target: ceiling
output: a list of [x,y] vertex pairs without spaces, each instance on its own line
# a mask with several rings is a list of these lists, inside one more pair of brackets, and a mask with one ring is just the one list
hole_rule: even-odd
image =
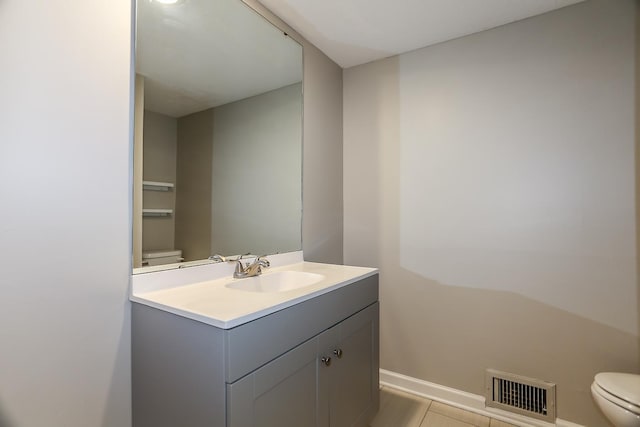
[[179,117],[296,83],[302,81],[302,50],[300,45],[239,0],[192,0],[179,2],[174,5],[163,5],[157,1],[137,0],[136,43],[136,72],[144,77],[145,109],[173,117]]
[[577,3],[584,0],[321,0],[258,0],[265,6],[282,19],[342,67],[347,68],[492,28]]
[[[173,117],[179,117],[302,81],[302,50],[298,44],[240,0],[183,0],[168,7],[155,0],[137,0],[136,72],[145,77],[145,108]],[[258,0],[342,67],[347,68],[495,27],[577,3],[582,0]]]

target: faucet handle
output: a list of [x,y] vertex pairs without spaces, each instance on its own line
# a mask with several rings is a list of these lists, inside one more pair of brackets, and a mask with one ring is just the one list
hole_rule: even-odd
[[236,272],[240,272],[244,270],[245,266],[244,266],[242,261],[244,256],[250,255],[250,253],[245,253],[247,254],[241,254],[234,259],[227,259],[228,262],[235,262],[236,264]]
[[250,255],[250,253],[245,253],[247,254],[241,254],[236,256],[235,258],[227,257],[225,259],[226,262],[232,263],[234,262],[241,263],[244,257]]
[[226,257],[225,257],[221,255],[215,254],[210,256],[209,255],[208,259],[216,262],[217,263],[222,262],[226,262],[227,261]]
[[241,260],[246,256],[250,256],[251,254],[249,251],[248,253],[242,254],[240,254],[236,260]]
[[260,264],[262,267],[266,267],[265,268],[270,266],[270,262],[266,257],[266,255],[261,255],[256,258],[256,262]]

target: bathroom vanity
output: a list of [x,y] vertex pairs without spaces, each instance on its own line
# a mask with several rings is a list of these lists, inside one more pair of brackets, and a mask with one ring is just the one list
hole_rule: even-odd
[[[132,354],[133,427],[230,427],[261,426],[294,427],[365,426],[379,407],[378,370],[378,282],[376,269],[302,262],[302,219],[303,41],[287,27],[280,28],[248,4],[237,0],[197,1],[170,3],[136,1],[136,28],[133,207]],[[234,265],[223,262],[214,265],[206,258],[213,254],[247,253],[268,254],[271,265],[261,276],[233,280]],[[144,252],[166,251],[186,262],[142,267]],[[237,189],[255,189],[250,194]]]
[[[153,277],[138,275],[139,286],[134,282],[132,299],[133,427],[193,426],[224,427],[265,426],[283,427],[328,426],[366,426],[379,408],[378,275],[375,269],[300,262],[267,269],[261,277],[232,280],[228,265],[206,267],[221,270],[219,279],[187,284],[161,283],[155,289]],[[178,276],[183,271],[152,273]],[[285,288],[274,288],[274,283],[286,283]],[[295,287],[298,279],[304,286]]]

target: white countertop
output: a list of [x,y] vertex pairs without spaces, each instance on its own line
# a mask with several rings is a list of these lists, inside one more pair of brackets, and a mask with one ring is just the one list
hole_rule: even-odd
[[[279,271],[294,271],[324,275],[320,281],[306,287],[280,292],[252,292],[228,288],[227,284],[248,279],[232,279],[233,265],[224,263],[186,269],[152,273],[133,276],[131,301],[143,304],[224,329],[229,329],[347,285],[377,273],[378,269],[307,262],[301,261],[302,253],[269,256],[272,266],[263,271],[264,276]],[[203,274],[210,274],[211,280],[202,280]],[[188,275],[197,279],[189,283]]]

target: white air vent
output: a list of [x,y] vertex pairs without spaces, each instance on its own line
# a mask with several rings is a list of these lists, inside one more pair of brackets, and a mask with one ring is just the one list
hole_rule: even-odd
[[550,422],[555,422],[556,415],[555,394],[555,384],[539,380],[524,377],[487,368],[486,377],[486,406],[493,407],[516,413],[541,419]]

